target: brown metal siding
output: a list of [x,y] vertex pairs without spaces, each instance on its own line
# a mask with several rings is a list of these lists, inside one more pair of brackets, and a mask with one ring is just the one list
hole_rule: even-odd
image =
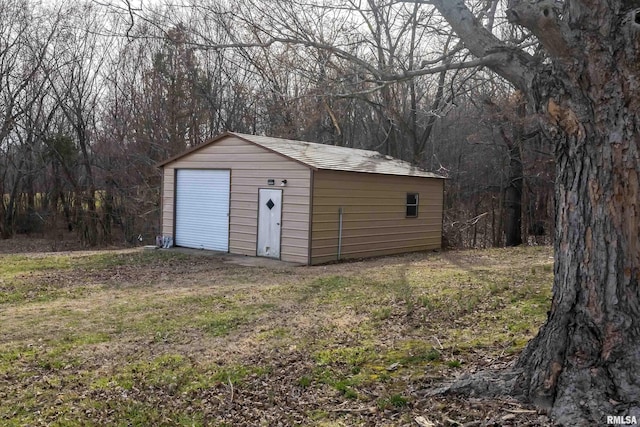
[[162,212],[161,217],[162,225],[161,229],[164,236],[173,236],[174,232],[174,205],[175,183],[175,176],[174,169],[170,168],[166,168],[163,170],[162,197]]
[[[316,171],[314,174],[312,227],[312,264],[337,260],[338,249],[339,207],[343,207],[343,229],[341,259],[385,255],[415,251],[436,249],[441,246],[443,188],[444,179],[424,178],[330,171]],[[419,193],[419,213],[417,218],[406,218],[406,193]]]
[[[162,211],[162,235],[174,235],[174,170],[182,168],[203,169],[231,169],[230,222],[229,251],[232,253],[256,256],[258,188],[278,188],[283,190],[281,260],[308,264],[310,169],[305,166],[233,136],[229,136],[186,155],[164,166],[163,204]],[[272,187],[267,186],[267,179],[274,179],[276,185]],[[288,186],[281,188],[280,184],[285,178]]]

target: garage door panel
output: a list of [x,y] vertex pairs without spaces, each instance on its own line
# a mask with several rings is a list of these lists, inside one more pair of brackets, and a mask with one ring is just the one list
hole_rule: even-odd
[[178,169],[177,173],[176,188],[176,246],[213,250],[228,251],[229,223],[229,205],[230,171],[226,170],[200,170]]

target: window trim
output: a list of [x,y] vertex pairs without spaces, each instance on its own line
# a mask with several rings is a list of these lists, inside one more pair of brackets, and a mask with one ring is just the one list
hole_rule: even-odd
[[[405,218],[418,218],[419,214],[419,193],[411,193],[407,192],[406,194],[405,205]],[[409,209],[411,208],[415,208],[415,215],[409,215]],[[409,197],[411,196],[415,197],[415,203],[409,203]]]

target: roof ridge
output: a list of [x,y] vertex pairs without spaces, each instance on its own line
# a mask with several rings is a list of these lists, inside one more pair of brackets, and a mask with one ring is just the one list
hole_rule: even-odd
[[[312,146],[332,147],[338,149],[353,150],[357,150],[372,153],[378,154],[382,156],[386,156],[378,151],[361,148],[357,148],[337,145],[314,142],[302,140],[297,140],[288,138],[272,137],[272,136],[248,134],[236,132],[229,132],[229,134],[235,135],[242,138],[255,142],[253,138],[263,138],[271,140],[275,142],[290,142],[296,144],[301,144],[299,143],[314,145]],[[403,161],[404,160],[393,158],[397,160]]]

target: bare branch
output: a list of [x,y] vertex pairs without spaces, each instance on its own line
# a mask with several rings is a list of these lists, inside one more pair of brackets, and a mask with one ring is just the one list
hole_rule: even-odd
[[508,46],[485,28],[471,12],[463,0],[431,0],[427,3],[433,4],[448,22],[463,41],[465,45],[474,56],[481,58],[500,52],[501,58],[504,62],[489,61],[486,65],[511,83],[517,88],[524,91],[529,87],[532,80],[535,63],[535,59],[529,54],[521,50]]

